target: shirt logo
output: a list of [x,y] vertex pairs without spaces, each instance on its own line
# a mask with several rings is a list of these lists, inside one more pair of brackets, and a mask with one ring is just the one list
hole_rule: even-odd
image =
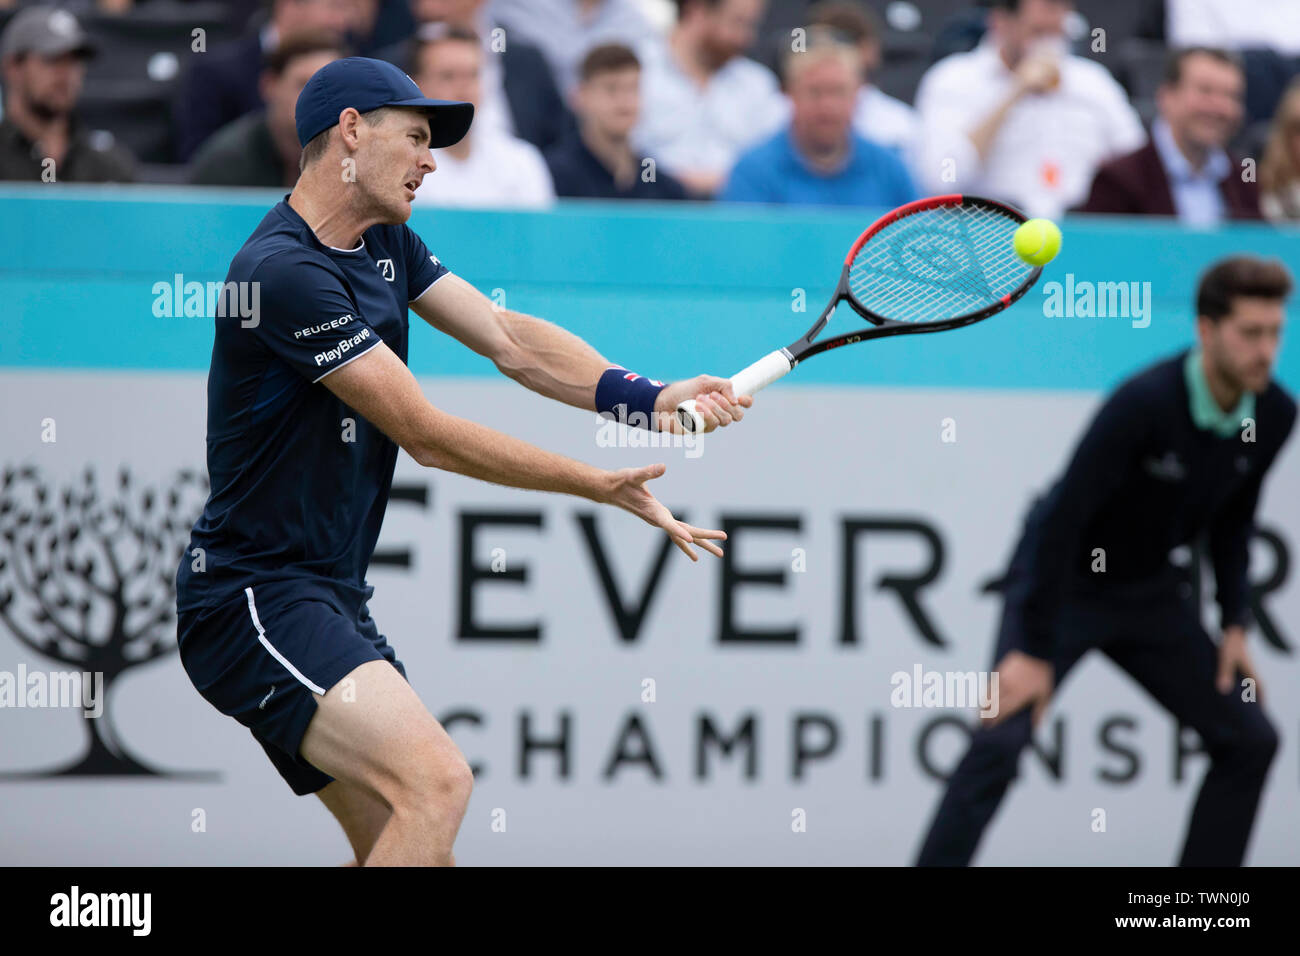
[[429,257],[431,262],[435,265],[441,265],[440,261],[435,255],[431,254]]
[[370,337],[371,332],[370,328],[362,328],[360,332],[348,339],[341,339],[335,347],[324,352],[319,353],[314,357],[317,368],[323,364],[335,361]]
[[395,279],[395,268],[393,260],[390,257],[385,259],[379,260],[375,263],[381,270],[383,277],[386,281],[393,282]]
[[1162,458],[1149,457],[1144,460],[1143,465],[1148,474],[1161,480],[1175,482],[1184,480],[1186,476],[1186,470],[1174,451],[1167,451]]
[[347,314],[330,321],[316,326],[312,326],[301,329],[294,332],[294,338],[297,339],[307,337],[320,332],[340,327],[352,321],[353,317],[352,314]]

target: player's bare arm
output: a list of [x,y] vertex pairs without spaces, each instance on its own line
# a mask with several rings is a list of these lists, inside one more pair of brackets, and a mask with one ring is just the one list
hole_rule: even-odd
[[[498,307],[471,284],[457,275],[447,274],[410,304],[412,309],[436,329],[451,336],[474,351],[492,360],[501,372],[534,392],[578,408],[594,411],[597,382],[612,363],[576,335],[549,321]],[[693,398],[701,404],[707,432],[742,420],[744,409],[753,405],[751,396],[736,396],[728,379],[704,375],[669,384],[654,402],[662,430],[680,430],[671,412],[683,401]]]
[[421,464],[499,484],[524,489],[564,493],[623,508],[667,532],[675,544],[693,560],[698,560],[693,544],[721,557],[721,549],[712,542],[726,538],[722,531],[698,528],[677,520],[646,488],[644,483],[665,473],[662,463],[610,472],[539,448],[521,440],[438,409],[426,400],[412,373],[383,342],[321,380],[340,400],[361,414]]

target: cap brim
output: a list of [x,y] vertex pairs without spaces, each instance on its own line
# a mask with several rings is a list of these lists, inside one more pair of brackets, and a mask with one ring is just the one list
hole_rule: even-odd
[[441,148],[453,145],[463,139],[469,130],[473,118],[474,106],[468,102],[447,101],[424,98],[414,98],[387,104],[396,107],[407,107],[424,109],[429,118],[431,138],[430,148]]

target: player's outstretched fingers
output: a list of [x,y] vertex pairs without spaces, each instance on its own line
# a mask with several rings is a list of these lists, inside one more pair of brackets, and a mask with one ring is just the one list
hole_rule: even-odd
[[712,542],[716,540],[725,540],[727,536],[725,532],[719,530],[701,529],[679,521],[679,526],[686,530],[695,544],[717,557],[723,557],[723,550]]
[[640,486],[646,482],[662,476],[666,471],[666,465],[663,463],[656,463],[632,469],[631,480]]

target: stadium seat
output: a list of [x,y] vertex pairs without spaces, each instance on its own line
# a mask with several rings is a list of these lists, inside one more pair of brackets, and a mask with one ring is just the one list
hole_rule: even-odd
[[1156,93],[1162,81],[1166,51],[1163,43],[1136,37],[1130,37],[1113,47],[1114,55],[1106,62],[1128,93],[1135,106],[1141,102],[1154,102]]
[[171,85],[144,79],[116,79],[87,84],[77,108],[81,120],[90,129],[109,131],[142,162],[160,163],[169,161],[172,155],[169,116]]
[[933,39],[929,33],[918,31],[905,33],[887,29],[884,42],[881,66],[875,78],[875,83],[882,91],[907,103],[912,103],[921,78],[929,66]]
[[[1079,0],[1075,8],[1084,21],[1084,32],[1075,45],[1077,53],[1105,65],[1133,98],[1148,99],[1153,93],[1154,87],[1147,91],[1149,73],[1154,70],[1157,77],[1164,57],[1164,0]],[[1095,29],[1104,29],[1104,49],[1094,51],[1092,34]],[[1151,62],[1143,63],[1139,57],[1148,57]],[[1130,82],[1138,83],[1136,89]]]
[[174,0],[149,0],[122,16],[87,14],[78,19],[99,47],[99,55],[91,61],[79,112],[91,126],[110,130],[144,162],[164,162],[171,158],[170,105],[177,76],[188,58],[199,54],[192,51],[195,29],[204,30],[205,49],[209,51],[232,36],[237,25],[231,25],[226,4],[205,0],[178,3]]

